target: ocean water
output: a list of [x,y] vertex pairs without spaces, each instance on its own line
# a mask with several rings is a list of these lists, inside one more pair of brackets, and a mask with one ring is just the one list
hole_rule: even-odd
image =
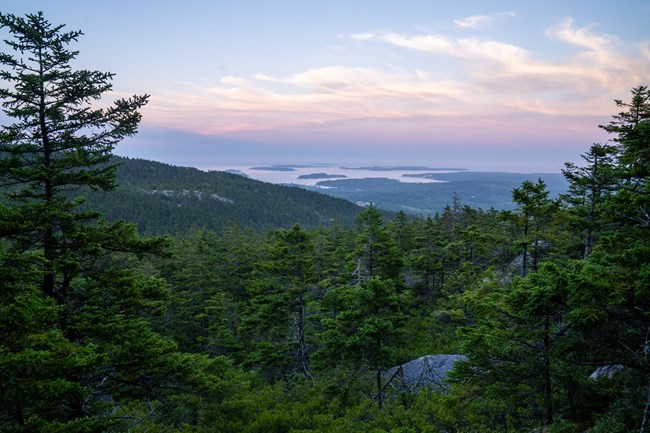
[[[288,184],[310,186],[317,186],[318,182],[325,180],[348,179],[381,178],[391,179],[406,183],[427,183],[446,182],[432,178],[425,178],[411,177],[419,174],[446,173],[458,171],[463,169],[450,169],[442,168],[401,166],[397,167],[382,166],[364,167],[359,166],[319,165],[269,165],[225,166],[213,167],[212,170],[225,171],[246,176],[253,179],[278,184]],[[312,176],[316,174],[325,174],[321,178]],[[407,173],[410,177],[404,177]]]

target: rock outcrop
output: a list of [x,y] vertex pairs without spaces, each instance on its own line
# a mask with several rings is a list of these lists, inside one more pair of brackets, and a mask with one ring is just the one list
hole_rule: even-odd
[[625,371],[625,366],[618,364],[614,364],[610,365],[607,365],[599,367],[588,377],[592,380],[597,380],[603,378],[612,379],[615,374]]
[[414,392],[418,389],[429,387],[441,391],[445,391],[448,387],[446,381],[448,372],[454,368],[457,361],[466,361],[467,357],[463,355],[441,354],[436,355],[426,355],[398,366],[393,367],[387,371],[387,379],[394,388]]

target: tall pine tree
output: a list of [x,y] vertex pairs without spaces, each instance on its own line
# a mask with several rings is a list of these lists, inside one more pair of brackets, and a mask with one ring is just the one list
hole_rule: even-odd
[[[22,17],[0,14],[0,26],[9,36],[5,42],[9,51],[0,53],[0,98],[4,112],[13,123],[0,129],[0,267],[2,271],[0,316],[0,431],[126,431],[125,422],[133,419],[130,407],[141,407],[145,416],[153,416],[155,403],[178,391],[178,383],[195,380],[194,373],[220,370],[224,363],[177,354],[175,343],[152,331],[150,317],[161,309],[164,288],[160,281],[143,277],[131,269],[138,263],[127,252],[159,252],[166,244],[165,239],[139,238],[135,226],[119,222],[107,225],[97,212],[81,209],[83,190],[109,191],[114,188],[115,168],[110,163],[113,147],[125,137],[135,134],[141,117],[138,110],[148,101],[146,94],[118,100],[106,108],[96,108],[103,95],[111,89],[112,73],[73,69],[72,64],[78,53],[67,48],[83,34],[79,31],[63,32],[63,25],[54,26],[40,13]],[[211,387],[203,379],[192,386]]]

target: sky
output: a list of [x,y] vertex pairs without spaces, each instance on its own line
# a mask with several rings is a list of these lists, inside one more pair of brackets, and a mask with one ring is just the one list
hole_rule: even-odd
[[110,0],[2,0],[0,12],[21,15],[41,11],[52,24],[65,24],[67,30],[82,30],[85,34],[72,48],[80,51],[74,67],[114,72],[112,97],[151,94],[137,135],[118,144],[115,154],[207,169],[246,164],[335,164],[452,166],[484,171],[560,172],[564,162],[579,161],[591,144],[612,139],[598,125],[607,124],[618,111],[614,99],[629,100],[631,88],[650,83],[650,1],[632,0],[620,1],[446,0],[330,0],[326,1],[284,0]]

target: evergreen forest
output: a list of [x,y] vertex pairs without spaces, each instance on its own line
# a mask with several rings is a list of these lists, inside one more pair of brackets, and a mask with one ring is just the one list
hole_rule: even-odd
[[244,176],[216,171],[203,171],[189,167],[178,167],[153,161],[113,156],[108,164],[116,166],[116,188],[108,192],[87,190],[83,192],[87,199],[82,207],[97,210],[109,221],[124,220],[136,224],[140,233],[150,235],[173,234],[186,231],[193,226],[219,232],[228,225],[236,225],[259,231],[267,231],[279,228],[289,228],[296,223],[307,229],[336,223],[351,227],[360,210],[358,206],[349,201],[300,188],[276,185],[249,179]]
[[[0,52],[0,100],[9,122],[0,132],[0,432],[207,432],[392,432],[397,433],[442,432],[644,432],[649,429],[650,376],[650,90],[633,82],[629,96],[613,102],[612,119],[602,127],[612,140],[586,146],[581,164],[566,163],[562,171],[570,186],[566,194],[552,199],[545,181],[525,181],[512,191],[513,210],[476,209],[455,200],[435,215],[388,214],[373,205],[354,211],[349,224],[323,210],[326,220],[295,218],[296,224],[272,223],[256,226],[234,214],[214,228],[201,222],[186,230],[149,233],[132,222],[107,217],[87,198],[97,193],[106,201],[117,191],[116,174],[122,162],[111,154],[117,142],[135,134],[149,95],[135,95],[106,104],[97,104],[112,87],[113,73],[74,69],[74,44],[82,35],[35,13],[22,17],[0,13],[0,25],[9,36]],[[427,355],[460,355],[442,385],[407,386],[397,366]],[[178,179],[174,185],[151,185],[156,190],[216,191]],[[310,209],[326,205],[310,194]]]

